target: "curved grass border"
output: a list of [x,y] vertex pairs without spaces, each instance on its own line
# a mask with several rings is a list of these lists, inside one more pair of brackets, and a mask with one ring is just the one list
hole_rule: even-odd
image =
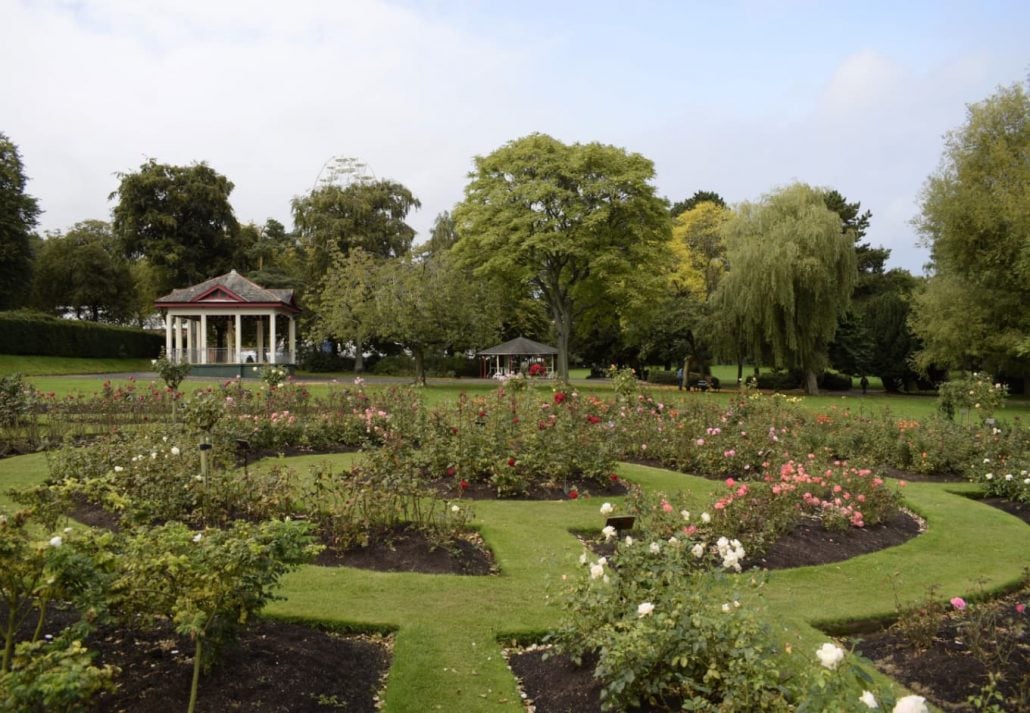
[[[336,628],[395,632],[393,661],[384,698],[386,713],[422,711],[522,711],[521,699],[500,651],[500,641],[532,637],[553,627],[561,612],[549,601],[559,590],[563,576],[583,576],[575,561],[583,549],[570,530],[601,528],[600,500],[584,498],[576,501],[475,501],[476,524],[494,552],[501,575],[487,578],[438,576],[305,566],[285,578],[281,594],[287,599],[268,605],[266,617],[314,622]],[[904,492],[909,506],[927,520],[928,531],[902,545],[842,562],[770,572],[765,592],[771,620],[791,642],[794,654],[808,658],[827,636],[819,629],[839,629],[861,622],[881,622],[894,617],[895,605],[891,584],[894,580],[904,603],[918,602],[935,583],[942,599],[1003,591],[1019,584],[1030,550],[1030,527],[1012,516],[966,497],[976,486],[961,484],[911,483]],[[620,475],[649,489],[685,493],[696,510],[709,502],[721,483],[645,466],[621,464]],[[0,461],[0,489],[39,482],[48,474],[44,455],[30,455]],[[343,464],[348,455],[309,459]],[[302,466],[308,459],[286,459],[291,465]],[[10,503],[0,498],[0,510]]]

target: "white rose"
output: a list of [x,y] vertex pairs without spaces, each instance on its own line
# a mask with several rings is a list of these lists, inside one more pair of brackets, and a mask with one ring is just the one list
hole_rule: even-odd
[[822,665],[829,670],[835,670],[846,654],[842,648],[832,643],[826,642],[816,651],[816,655]]
[[604,575],[604,569],[603,565],[599,564],[595,564],[590,567],[590,575],[591,579],[598,579]]
[[174,456],[178,456],[181,454],[181,450],[176,446],[174,446],[170,449],[170,453]]
[[661,548],[659,542],[652,542],[649,546],[649,552],[652,554],[656,554],[660,553]]
[[711,519],[710,515],[706,512],[701,513],[701,519],[703,523],[707,524],[710,523]]
[[617,533],[615,528],[612,526],[607,526],[602,529],[602,533],[605,537],[605,541],[608,542],[615,538]]
[[929,713],[929,710],[925,703],[925,698],[914,695],[910,695],[899,699],[893,709],[893,713]]
[[643,617],[652,614],[654,607],[653,603],[647,602],[642,602],[638,607],[638,617]]
[[608,515],[612,513],[614,509],[611,503],[605,502],[600,508],[600,513],[603,515]]
[[697,543],[692,547],[691,552],[695,558],[701,558],[704,554],[705,548],[703,543]]
[[869,708],[874,709],[878,708],[878,704],[876,700],[874,695],[869,691],[865,689],[859,699],[859,700]]
[[63,539],[59,536],[53,536],[49,541],[49,545],[52,547],[60,547],[63,543]]

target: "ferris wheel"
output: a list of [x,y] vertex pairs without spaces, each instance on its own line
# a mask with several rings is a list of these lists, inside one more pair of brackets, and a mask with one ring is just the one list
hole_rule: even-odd
[[354,184],[363,184],[373,182],[377,178],[368,164],[354,157],[340,156],[332,156],[322,166],[312,188],[313,191],[317,189],[332,186],[344,188]]

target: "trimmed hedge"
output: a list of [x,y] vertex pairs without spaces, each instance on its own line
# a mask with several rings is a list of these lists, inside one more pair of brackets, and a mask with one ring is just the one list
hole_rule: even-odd
[[121,327],[87,321],[69,320],[29,311],[0,312],[0,353],[18,355],[50,356],[92,358],[154,358],[158,356],[165,342],[164,336],[133,328]]

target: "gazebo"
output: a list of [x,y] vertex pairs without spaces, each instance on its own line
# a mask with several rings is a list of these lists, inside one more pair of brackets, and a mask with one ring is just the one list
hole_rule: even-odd
[[514,339],[478,353],[481,358],[481,378],[491,378],[515,375],[521,373],[532,375],[536,364],[544,371],[543,375],[554,375],[554,358],[558,353],[558,349],[520,336]]
[[[291,289],[266,289],[233,271],[190,287],[174,290],[154,302],[164,319],[166,334],[166,354],[173,363],[191,363],[195,372],[220,376],[246,376],[245,367],[274,364],[292,367],[296,364],[296,317],[300,312]],[[245,346],[244,332],[254,340]]]

